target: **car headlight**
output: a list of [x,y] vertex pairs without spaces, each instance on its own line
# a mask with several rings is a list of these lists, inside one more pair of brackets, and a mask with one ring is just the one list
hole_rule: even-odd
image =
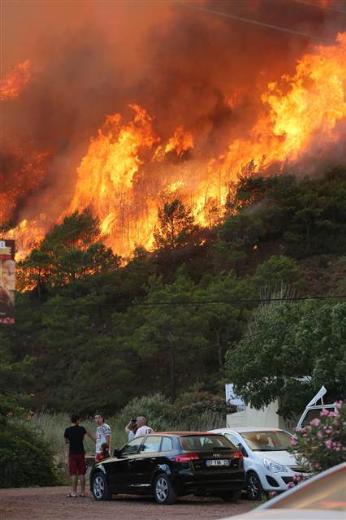
[[287,467],[285,466],[275,462],[269,459],[263,459],[263,463],[266,469],[274,473],[281,472],[287,472]]

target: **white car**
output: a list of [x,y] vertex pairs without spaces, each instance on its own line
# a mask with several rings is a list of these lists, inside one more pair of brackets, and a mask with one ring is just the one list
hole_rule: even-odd
[[287,490],[290,484],[297,476],[305,478],[309,476],[304,472],[303,468],[299,466],[293,454],[287,452],[290,446],[291,434],[283,430],[270,428],[257,428],[240,427],[236,428],[226,428],[211,430],[215,433],[222,433],[236,446],[240,446],[244,457],[244,467],[246,475],[246,488],[248,498],[252,500],[260,500],[263,493],[274,492],[282,492]]

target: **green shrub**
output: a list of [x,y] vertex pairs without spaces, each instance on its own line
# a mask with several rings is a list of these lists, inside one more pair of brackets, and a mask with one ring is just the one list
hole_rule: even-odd
[[179,427],[188,430],[207,430],[224,426],[226,414],[232,411],[227,406],[224,398],[214,394],[205,391],[197,390],[198,391],[187,392],[181,395],[174,404],[175,412],[175,420]]
[[254,279],[256,284],[261,290],[265,289],[270,292],[277,291],[284,287],[291,287],[295,289],[301,289],[303,286],[302,273],[301,275],[299,264],[292,258],[282,255],[274,255],[262,263],[257,267]]
[[224,400],[206,392],[197,391],[184,394],[173,404],[162,394],[156,394],[133,399],[121,412],[118,418],[125,426],[131,418],[140,415],[146,416],[149,424],[155,431],[194,430],[205,430],[223,426],[225,422],[225,417],[227,410]]
[[131,418],[134,418],[140,415],[144,415],[147,419],[150,426],[157,431],[162,431],[171,429],[176,419],[174,406],[170,403],[166,397],[161,394],[156,394],[149,396],[145,396],[131,400],[122,410],[119,416],[119,421],[123,423],[124,428]]
[[0,488],[34,486],[43,486],[54,485],[58,483],[58,479],[53,462],[53,454],[39,432],[22,422],[16,421],[7,421],[0,431]]

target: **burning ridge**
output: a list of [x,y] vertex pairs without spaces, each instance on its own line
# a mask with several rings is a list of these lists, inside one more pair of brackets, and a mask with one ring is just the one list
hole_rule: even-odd
[[[279,80],[267,81],[261,92],[251,84],[251,73],[246,69],[248,86],[243,76],[233,81],[224,71],[208,85],[204,70],[196,67],[193,59],[176,64],[175,59],[190,41],[186,35],[192,31],[184,31],[179,50],[172,57],[173,65],[163,66],[166,76],[165,82],[158,72],[151,82],[153,92],[161,92],[158,101],[144,84],[140,89],[124,88],[116,90],[119,110],[106,110],[110,92],[114,92],[114,78],[101,87],[107,92],[107,101],[97,98],[97,109],[85,110],[77,95],[79,88],[85,88],[85,93],[103,91],[82,69],[83,85],[73,84],[76,65],[72,55],[61,57],[51,67],[63,66],[69,73],[70,82],[60,112],[52,114],[50,128],[49,100],[66,87],[57,81],[52,92],[43,101],[38,79],[32,87],[35,96],[30,98],[39,122],[38,105],[47,127],[34,128],[29,141],[25,130],[20,129],[18,143],[6,143],[7,148],[1,158],[3,165],[0,175],[2,182],[0,222],[3,226],[15,220],[16,224],[8,233],[9,237],[16,238],[21,255],[25,255],[44,235],[51,225],[72,212],[90,208],[99,219],[102,238],[116,253],[129,257],[137,244],[151,248],[159,208],[166,201],[178,197],[191,209],[197,223],[206,226],[212,224],[210,209],[221,218],[231,183],[243,172],[279,172],[293,167],[295,172],[313,173],[324,163],[344,161],[343,143],[345,135],[346,33],[339,33],[335,44],[314,46],[302,54],[287,74],[278,73]],[[24,102],[30,90],[31,65],[28,59],[13,69],[0,83],[0,98],[6,104],[10,100],[20,104],[8,113],[8,121],[14,120],[16,126],[19,112],[27,106]],[[186,27],[204,35],[207,41],[209,28],[220,29],[219,21],[197,22],[189,17]],[[78,119],[68,124],[74,102],[78,108]],[[52,72],[41,72],[46,85],[51,85]],[[173,41],[178,27],[173,23],[168,41]],[[217,73],[207,55],[209,70]],[[86,57],[94,62],[94,54],[90,51]],[[155,58],[161,58],[160,50],[155,48]],[[179,71],[174,78],[171,70]],[[200,52],[197,47],[190,52]]]

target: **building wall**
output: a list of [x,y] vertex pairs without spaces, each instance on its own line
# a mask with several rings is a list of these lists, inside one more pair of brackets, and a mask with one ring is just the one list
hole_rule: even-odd
[[226,426],[231,428],[234,427],[262,427],[279,428],[290,431],[293,431],[297,421],[287,421],[277,414],[278,406],[278,401],[274,401],[269,405],[261,410],[257,410],[248,406],[246,406],[245,410],[226,415]]

